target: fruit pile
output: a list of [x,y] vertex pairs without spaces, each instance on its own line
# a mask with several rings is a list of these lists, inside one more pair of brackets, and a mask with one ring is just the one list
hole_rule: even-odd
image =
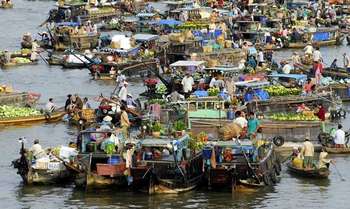
[[317,121],[320,119],[316,116],[311,114],[293,113],[273,113],[269,118],[273,120],[284,121]]
[[287,88],[283,86],[279,85],[275,85],[273,86],[269,86],[264,88],[269,94],[271,96],[281,96],[296,95],[300,95],[302,91],[301,89],[297,88]]
[[156,87],[156,93],[159,94],[163,95],[164,94],[167,92],[167,87],[162,83],[158,83]]
[[21,117],[25,117],[41,115],[40,111],[39,111],[35,109],[24,107],[19,107],[13,106],[3,105],[1,106],[0,107],[0,118],[3,119]]

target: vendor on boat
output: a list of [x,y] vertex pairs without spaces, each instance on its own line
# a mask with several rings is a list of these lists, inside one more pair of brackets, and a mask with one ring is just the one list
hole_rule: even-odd
[[34,40],[32,43],[31,54],[31,58],[30,56],[31,61],[36,61],[37,59],[37,58],[39,51],[39,47],[40,47],[38,43],[37,44],[37,40]]
[[308,95],[310,95],[312,93],[314,84],[313,84],[311,79],[309,78],[308,78],[306,83],[303,88],[303,94]]
[[311,143],[309,138],[307,137],[305,137],[305,140],[303,144],[302,150],[301,152],[304,158],[303,167],[306,169],[312,169],[313,165],[314,149],[314,145]]
[[91,109],[91,106],[89,102],[88,103],[88,98],[86,97],[84,97],[83,101],[83,105],[82,109]]
[[320,120],[321,122],[321,128],[322,132],[325,132],[325,126],[326,114],[326,110],[322,104],[320,104],[317,106],[317,110],[315,114]]
[[342,125],[340,124],[338,124],[338,129],[335,133],[334,142],[335,148],[344,148],[345,146],[345,133],[342,129]]
[[129,93],[127,95],[127,99],[126,104],[127,102],[127,108],[134,109],[138,106],[137,105],[134,99],[133,100],[133,96]]
[[45,151],[39,143],[39,140],[37,139],[34,140],[34,144],[30,149],[31,153],[32,151],[33,157],[34,159],[38,159],[43,158],[47,156]]
[[128,82],[124,81],[123,86],[120,90],[118,94],[118,96],[120,100],[121,101],[126,103],[127,101],[127,97],[128,91],[127,86],[128,88]]
[[70,107],[70,106],[72,103],[72,95],[70,94],[68,94],[67,97],[65,104],[65,111],[69,111]]
[[192,92],[192,88],[194,84],[194,82],[193,78],[188,71],[187,73],[186,71],[186,76],[183,78],[181,83],[183,87],[183,91],[185,94],[185,98],[188,98]]
[[326,148],[322,148],[322,151],[320,152],[318,166],[319,169],[324,168],[329,168],[329,164],[332,163],[334,163],[334,161],[329,159],[327,159],[328,154],[325,149]]
[[255,116],[254,112],[250,112],[249,114],[249,118],[247,123],[248,131],[248,136],[253,137],[251,136],[255,135],[259,127],[260,123],[259,119]]
[[348,72],[350,73],[350,59],[349,54],[348,56],[345,52],[343,55],[343,59],[344,67],[347,71]]
[[130,123],[128,114],[126,110],[126,108],[123,104],[121,107],[120,124],[122,131],[122,133],[125,138],[129,138],[128,135],[129,137],[129,133],[128,130],[129,132]]
[[50,118],[52,113],[54,112],[57,107],[54,103],[53,100],[53,98],[49,98],[49,101],[48,102],[45,106],[45,116],[46,118]]
[[311,44],[312,43],[308,43],[306,47],[304,48],[305,54],[305,55],[307,58],[311,58],[313,55],[313,48]]

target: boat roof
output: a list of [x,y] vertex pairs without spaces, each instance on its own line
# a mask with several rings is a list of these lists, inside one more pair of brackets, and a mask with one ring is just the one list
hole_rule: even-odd
[[162,2],[162,3],[170,5],[174,5],[189,4],[194,2],[192,0],[188,0],[186,1],[166,1]]
[[267,86],[271,85],[270,84],[270,82],[266,81],[261,81],[254,80],[250,81],[245,81],[237,82],[234,84],[238,87],[245,87],[249,88],[247,87],[256,88],[261,88]]
[[248,140],[243,140],[245,141],[240,141],[239,143],[235,141],[219,141],[213,142],[214,147],[215,146],[224,147],[236,147],[249,146],[253,146],[252,141]]
[[237,67],[233,66],[217,66],[215,67],[205,68],[206,71],[219,71],[223,73],[226,73],[237,72],[237,73],[241,71],[241,69]]
[[182,23],[183,22],[173,19],[162,19],[160,20],[151,22],[152,24],[159,25],[181,25]]
[[140,17],[152,17],[156,15],[155,13],[139,13],[135,16]]
[[170,67],[188,67],[193,66],[197,67],[201,65],[205,64],[205,61],[189,61],[182,60],[178,61],[174,63],[170,64]]
[[307,75],[303,74],[272,74],[268,75],[268,77],[277,78],[292,78],[298,80],[305,80],[307,79]]
[[136,34],[132,37],[137,41],[149,41],[158,39],[159,37],[158,35],[148,34]]

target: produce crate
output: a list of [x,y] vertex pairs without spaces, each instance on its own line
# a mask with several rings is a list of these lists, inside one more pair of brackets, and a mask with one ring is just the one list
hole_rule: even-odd
[[123,174],[126,169],[126,164],[124,163],[122,163],[117,165],[103,164],[96,164],[97,170],[97,174],[100,176],[110,176],[123,175]]

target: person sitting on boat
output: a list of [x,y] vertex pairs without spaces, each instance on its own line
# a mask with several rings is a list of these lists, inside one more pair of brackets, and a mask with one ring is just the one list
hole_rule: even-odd
[[302,37],[301,35],[296,28],[293,28],[292,31],[291,36],[290,34],[291,38],[291,42],[293,42],[293,43],[301,41]]
[[340,124],[338,124],[338,129],[335,133],[334,142],[336,148],[341,148],[345,147],[345,133],[342,129],[342,125]]
[[32,151],[33,157],[34,159],[38,159],[43,158],[47,156],[45,151],[39,143],[39,141],[40,140],[36,139],[35,138],[33,146],[30,149],[31,153]]
[[314,84],[313,84],[311,79],[309,78],[308,78],[306,83],[305,84],[303,88],[303,94],[305,95],[309,95],[313,92],[312,91]]
[[10,52],[6,50],[4,52],[4,64],[12,62],[11,61],[11,52]]
[[314,166],[313,165],[314,147],[312,143],[311,143],[309,138],[307,136],[303,144],[302,150],[301,152],[304,158],[303,167],[306,169],[310,169]]
[[284,63],[282,60],[281,64],[283,65],[282,70],[283,73],[286,74],[290,74],[290,72],[294,69],[292,65],[285,60]]
[[306,47],[304,48],[305,54],[306,57],[311,58],[313,54],[313,48],[311,44],[312,43],[308,43]]
[[325,149],[326,148],[322,148],[322,150],[319,155],[319,159],[318,166],[319,169],[324,168],[329,168],[329,164],[332,163],[334,163],[334,161],[330,159],[327,159],[328,154]]
[[337,63],[337,59],[334,59],[330,66],[331,69],[337,69],[338,68]]
[[129,93],[127,95],[127,99],[126,104],[127,102],[127,107],[131,109],[135,109],[137,106],[137,105],[134,99],[133,100],[133,96]]
[[303,67],[303,63],[302,65],[300,54],[299,56],[298,52],[293,52],[292,59],[292,63],[294,67],[295,68],[299,68]]
[[88,103],[88,98],[86,97],[84,97],[83,102],[83,108],[81,109],[91,109],[91,106],[89,102]]
[[297,168],[303,168],[303,159],[302,152],[301,154],[302,148],[300,147],[294,147],[293,149],[292,162],[293,166]]

